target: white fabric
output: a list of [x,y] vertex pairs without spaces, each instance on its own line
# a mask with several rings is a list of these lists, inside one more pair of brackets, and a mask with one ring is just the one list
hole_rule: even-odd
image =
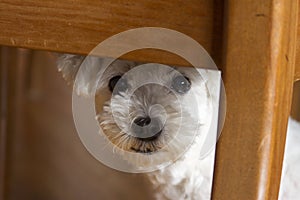
[[281,184],[279,195],[279,200],[299,200],[300,198],[300,123],[290,118],[288,127],[286,143],[284,158],[282,173]]

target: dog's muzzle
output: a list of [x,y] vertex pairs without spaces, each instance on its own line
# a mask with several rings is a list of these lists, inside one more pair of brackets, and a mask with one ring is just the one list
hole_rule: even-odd
[[133,121],[132,125],[131,126],[132,131],[132,135],[140,140],[145,141],[153,141],[157,139],[161,134],[163,129],[163,126],[161,122],[158,118],[151,118],[148,116],[144,117],[136,117]]

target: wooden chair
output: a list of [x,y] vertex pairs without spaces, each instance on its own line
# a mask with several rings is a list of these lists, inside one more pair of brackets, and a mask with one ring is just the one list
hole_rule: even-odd
[[[108,1],[68,0],[64,1],[52,0],[39,1],[33,0],[0,0],[0,44],[9,46],[52,51],[86,54],[96,45],[108,37],[125,30],[138,27],[151,26],[170,28],[184,33],[195,39],[207,49],[223,72],[227,98],[227,113],[225,125],[217,147],[216,163],[213,188],[213,199],[245,199],[249,200],[266,199],[277,199],[280,181],[283,154],[285,143],[285,135],[290,108],[294,81],[300,78],[300,57],[299,48],[300,41],[296,36],[300,34],[297,22],[299,14],[298,0],[228,0],[224,2],[220,0],[209,1],[205,0],[197,0],[186,1],[178,0],[150,1],[142,0],[138,1],[132,0]],[[124,56],[127,59],[156,62],[181,65],[187,64],[176,56],[152,52],[137,52]],[[3,175],[5,167],[5,141],[7,126],[3,112],[6,108],[1,106],[1,136],[0,185],[4,185]],[[1,77],[1,95],[5,90],[5,75]],[[1,69],[2,76],[8,68],[2,65]],[[4,190],[0,190],[0,200]],[[5,99],[1,96],[2,106]]]

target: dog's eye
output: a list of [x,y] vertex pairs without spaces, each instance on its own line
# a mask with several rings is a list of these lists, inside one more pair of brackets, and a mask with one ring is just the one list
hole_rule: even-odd
[[172,81],[172,89],[174,89],[177,93],[181,94],[185,94],[186,93],[190,90],[191,86],[191,82],[190,82],[189,78],[180,75],[180,76],[175,77]]
[[118,92],[122,92],[127,90],[128,86],[126,79],[123,79],[120,75],[112,77],[109,81],[109,89],[112,93],[116,86],[117,84],[117,88],[116,88]]

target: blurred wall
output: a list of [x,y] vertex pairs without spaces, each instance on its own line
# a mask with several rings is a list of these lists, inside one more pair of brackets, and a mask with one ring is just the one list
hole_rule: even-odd
[[57,71],[53,54],[47,52],[35,51],[2,47],[1,51],[5,54],[4,66],[7,72],[7,125],[6,138],[7,144],[6,148],[5,188],[4,192],[6,200],[80,200],[84,199],[93,200],[107,199],[112,200],[126,199],[130,200],[139,199],[151,199],[151,187],[140,175],[123,173],[107,168],[93,158],[86,150],[81,143],[74,127],[71,109],[71,93],[72,87],[68,86]]

